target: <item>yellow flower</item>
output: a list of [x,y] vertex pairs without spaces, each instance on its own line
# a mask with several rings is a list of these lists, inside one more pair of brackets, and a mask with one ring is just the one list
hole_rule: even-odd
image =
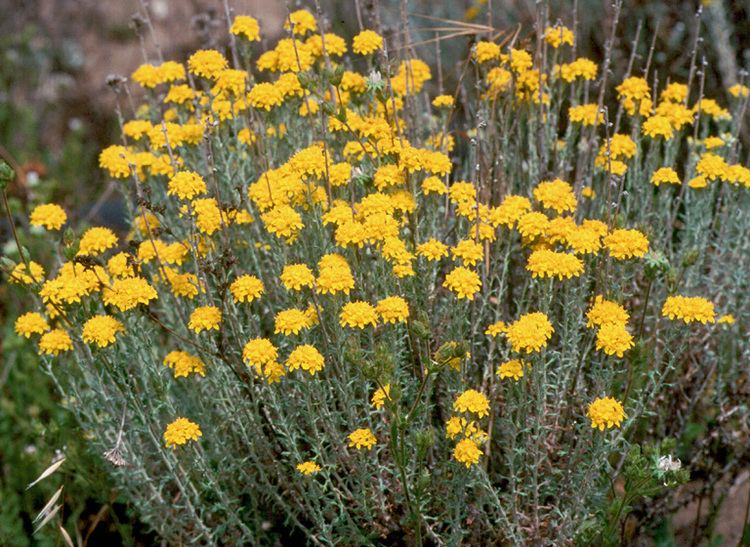
[[99,166],[107,170],[112,177],[117,178],[126,178],[131,175],[130,164],[131,154],[124,146],[118,145],[112,145],[102,150],[99,156]]
[[278,350],[271,341],[265,338],[256,338],[247,342],[244,346],[242,356],[245,363],[249,366],[253,366],[259,374],[262,372],[262,366],[274,362],[278,356]]
[[158,298],[158,294],[154,288],[144,279],[140,277],[130,277],[127,278],[115,280],[110,287],[105,287],[103,294],[103,300],[105,304],[115,306],[121,311],[126,311],[135,307],[139,304],[148,304],[150,301]]
[[119,321],[113,317],[108,315],[97,315],[86,321],[83,326],[82,337],[83,341],[87,343],[93,343],[102,348],[103,348],[115,343],[116,334],[126,331],[124,325]]
[[117,237],[111,229],[102,227],[93,227],[86,231],[81,238],[78,251],[77,256],[96,256],[117,245]]
[[466,468],[470,468],[473,465],[478,464],[479,460],[483,453],[474,440],[466,438],[457,443],[456,447],[454,448],[453,455],[454,459],[460,463],[465,464]]
[[648,82],[643,77],[629,77],[617,86],[618,97],[621,99],[641,100],[650,98],[650,90]]
[[9,283],[16,284],[29,285],[33,283],[37,283],[44,280],[44,268],[39,264],[33,261],[29,261],[28,266],[22,262],[15,266],[9,275]]
[[498,321],[488,326],[484,333],[486,336],[494,337],[505,333],[507,329],[506,323],[502,321]]
[[446,275],[443,286],[451,291],[456,295],[458,299],[465,299],[470,300],[474,298],[477,293],[481,290],[481,281],[477,273],[464,267],[456,267]]
[[521,360],[513,359],[500,364],[497,369],[496,374],[502,379],[511,378],[517,381],[524,376],[524,365],[528,367],[528,364],[525,365]]
[[674,136],[674,132],[668,118],[659,115],[655,115],[650,117],[643,123],[642,130],[644,134],[652,138],[662,137],[668,140]]
[[290,13],[288,19],[285,19],[283,26],[286,31],[291,30],[294,35],[303,36],[310,32],[313,32],[318,28],[314,17],[309,11],[302,9]]
[[601,236],[599,232],[588,227],[582,226],[577,226],[565,234],[565,243],[577,254],[597,253],[601,248]]
[[451,249],[454,256],[461,259],[466,266],[473,266],[478,262],[483,259],[484,253],[483,245],[474,241],[469,239],[460,241]]
[[609,397],[599,398],[589,404],[587,414],[591,421],[592,428],[597,428],[602,432],[606,428],[619,427],[622,421],[626,416],[622,404],[613,398]]
[[448,255],[448,246],[435,239],[430,239],[417,246],[417,254],[429,261],[437,261]]
[[663,167],[656,170],[652,175],[650,180],[653,185],[658,186],[661,184],[674,184],[678,185],[682,183],[681,182],[676,172],[671,168],[667,167]]
[[348,446],[357,448],[358,449],[364,448],[369,449],[376,444],[377,440],[369,428],[361,428],[350,433],[348,437],[349,441]]
[[583,273],[584,268],[583,263],[579,258],[570,253],[553,251],[545,249],[533,251],[529,257],[526,269],[532,273],[532,277],[536,278],[555,277],[559,279],[576,277]]
[[467,389],[453,402],[453,409],[457,412],[469,412],[475,414],[480,418],[489,415],[489,400],[481,393],[472,389]]
[[453,415],[446,423],[446,438],[453,439],[462,434],[466,438],[474,440],[476,442],[484,442],[488,435],[478,427],[475,421]]
[[[593,126],[596,121],[598,113],[598,104],[594,103],[589,104],[579,105],[570,107],[568,111],[568,117],[571,122],[576,123],[580,123],[585,126]],[[603,121],[603,116],[600,116],[599,120]]]
[[544,40],[551,46],[556,49],[562,44],[566,44],[572,46],[574,43],[574,35],[572,31],[566,27],[561,25],[559,25],[552,27],[545,28]]
[[526,213],[531,209],[531,203],[526,197],[513,195],[508,195],[498,207],[491,209],[490,214],[490,221],[492,225],[496,227],[501,225],[510,228]]
[[[341,56],[345,54],[347,50],[346,41],[338,35],[331,33],[325,33],[324,37],[325,41],[325,51],[328,56]],[[308,47],[310,51],[315,57],[319,57],[323,55],[323,37],[317,34],[309,37],[305,43]]]
[[681,103],[687,98],[688,92],[688,88],[686,84],[677,82],[673,82],[665,87],[661,94],[661,99],[665,101]]
[[301,216],[295,209],[288,205],[281,204],[262,214],[261,219],[266,229],[271,233],[279,237],[284,238],[289,242],[294,241],[304,226]]
[[424,195],[428,195],[434,193],[438,195],[442,195],[446,194],[448,190],[446,186],[438,177],[434,176],[430,176],[423,181],[421,186],[423,191]]
[[294,308],[278,311],[275,317],[275,334],[283,334],[288,336],[293,334],[295,335],[299,334],[302,329],[311,327],[308,315],[304,311]]
[[315,281],[313,273],[307,265],[303,264],[291,264],[284,267],[280,277],[281,280],[286,289],[299,291],[304,287],[312,287]]
[[540,351],[548,342],[554,332],[554,329],[547,316],[541,312],[534,312],[523,315],[515,322],[509,325],[506,332],[506,336],[511,344],[513,351],[529,353]]
[[260,28],[257,20],[250,16],[240,15],[235,17],[230,29],[230,33],[240,36],[244,36],[249,41],[260,41]]
[[272,83],[265,82],[255,84],[248,94],[247,99],[248,104],[257,109],[268,111],[275,107],[279,106],[283,103],[284,97],[280,89]]
[[559,69],[561,78],[569,84],[579,78],[589,81],[596,79],[598,68],[596,64],[589,59],[581,57],[570,63],[562,64]]
[[234,302],[245,302],[250,303],[259,298],[264,292],[264,284],[260,279],[253,275],[246,274],[240,276],[234,280],[230,286],[230,291],[233,296]]
[[386,400],[390,400],[390,384],[387,384],[381,388],[379,388],[374,392],[372,396],[371,401],[372,406],[378,409],[382,408]]
[[734,97],[738,98],[739,97],[747,97],[750,92],[750,88],[744,85],[740,84],[736,84],[728,88],[729,93]]
[[677,319],[682,320],[685,324],[689,324],[693,322],[699,322],[703,324],[715,322],[715,312],[713,303],[706,299],[701,297],[688,297],[677,295],[678,296],[668,296],[662,308],[662,316],[667,317],[673,320]]
[[500,59],[500,46],[492,42],[484,41],[479,41],[474,48],[474,58],[479,64]]
[[197,173],[189,171],[175,173],[168,181],[168,195],[176,195],[182,199],[191,200],[198,195],[205,194],[207,190],[206,184],[203,178]]
[[549,227],[550,221],[547,216],[540,212],[529,212],[522,215],[518,220],[518,224],[517,228],[519,232],[525,239],[530,240],[544,235]]
[[404,184],[406,180],[405,173],[400,169],[398,165],[392,164],[386,164],[379,167],[374,174],[374,185],[378,190],[382,190],[388,187],[395,186],[400,186]]
[[613,231],[604,238],[603,242],[608,249],[611,256],[619,260],[624,260],[633,257],[641,258],[645,255],[649,248],[649,244],[648,240],[644,234],[638,230],[626,229],[619,229]]
[[166,366],[174,370],[174,378],[187,377],[192,373],[205,377],[205,365],[200,358],[187,352],[178,350],[168,353],[162,362]]
[[602,350],[608,355],[615,355],[618,357],[623,357],[625,351],[626,351],[634,346],[633,337],[628,331],[624,323],[612,322],[602,324],[597,332],[596,349]]
[[31,338],[31,334],[42,334],[48,330],[49,326],[45,318],[40,314],[36,312],[28,312],[18,317],[15,322],[15,330],[17,334],[26,338]]
[[404,298],[396,296],[392,296],[381,299],[376,306],[376,311],[384,323],[394,324],[400,322],[405,322],[409,316],[409,309],[407,301]]
[[383,48],[383,37],[375,31],[369,30],[364,30],[356,35],[352,41],[352,51],[360,55],[370,55]]
[[188,62],[188,69],[194,74],[209,79],[214,79],[222,71],[228,68],[228,63],[225,57],[219,52],[215,50],[198,50],[189,57]]
[[73,346],[72,341],[66,331],[58,328],[49,331],[43,334],[40,340],[39,345],[40,352],[43,354],[57,355],[62,352],[72,350]]
[[348,295],[350,290],[354,288],[354,279],[349,266],[345,258],[337,254],[329,254],[322,257],[318,264],[319,274],[316,283],[316,287],[321,294],[334,294],[342,292]]
[[315,474],[321,470],[321,467],[313,461],[306,461],[297,465],[296,468],[300,473],[307,476]]
[[189,321],[188,327],[197,334],[206,330],[219,330],[222,316],[220,309],[214,306],[204,306],[195,309],[191,314]]
[[286,361],[287,368],[291,371],[301,368],[313,375],[320,371],[325,367],[324,358],[314,346],[306,344],[297,347],[291,352]]
[[34,208],[30,215],[30,224],[37,226],[42,226],[49,230],[58,230],[64,225],[67,220],[67,216],[64,210],[59,205],[53,204],[43,204]]
[[721,316],[720,316],[718,320],[717,321],[718,324],[730,324],[730,325],[735,323],[735,319],[733,315],[731,314],[726,314]]
[[725,181],[728,177],[729,166],[723,158],[713,153],[705,153],[700,158],[696,165],[696,171],[708,180],[720,179]]
[[369,303],[361,301],[354,302],[350,302],[344,305],[340,313],[339,322],[342,327],[349,327],[363,329],[368,325],[377,326],[377,313],[375,308]]
[[435,108],[452,108],[454,105],[454,98],[449,95],[439,95],[433,99],[432,104]]
[[621,305],[615,302],[607,300],[601,295],[597,295],[591,308],[587,313],[587,327],[602,326],[609,323],[615,323],[626,324],[629,319],[629,314]]
[[195,423],[185,418],[181,417],[168,424],[163,435],[165,446],[174,448],[185,444],[189,441],[197,441],[202,435],[200,427]]

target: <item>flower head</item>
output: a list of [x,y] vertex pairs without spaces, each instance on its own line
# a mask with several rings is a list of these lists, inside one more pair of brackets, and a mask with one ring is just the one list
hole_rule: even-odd
[[624,260],[633,257],[641,258],[645,255],[649,247],[649,241],[643,233],[637,230],[627,229],[619,229],[613,231],[604,238],[603,242],[608,249],[611,256],[619,260]]
[[518,359],[513,359],[500,364],[497,369],[496,373],[501,379],[510,378],[517,381],[524,376],[524,363]]
[[34,208],[30,215],[30,224],[37,226],[42,226],[49,230],[58,230],[67,222],[67,216],[63,208],[55,204],[43,204]]
[[109,249],[117,245],[117,238],[113,231],[108,228],[100,227],[94,227],[87,230],[81,238],[79,245],[78,256],[96,256]]
[[480,449],[475,441],[469,438],[465,438],[458,442],[453,451],[453,456],[456,461],[463,464],[469,469],[472,465],[478,464],[480,458],[483,454],[482,450]]
[[603,432],[606,428],[619,427],[622,421],[626,416],[622,404],[613,398],[608,397],[599,398],[589,404],[587,414],[591,421],[592,428],[597,428]]
[[368,449],[375,445],[377,441],[377,439],[369,428],[361,428],[350,433],[348,437],[349,441],[348,446],[357,448],[358,449],[364,448]]
[[311,327],[310,319],[303,309],[291,308],[290,309],[282,310],[277,313],[275,317],[275,328],[274,332],[277,334],[283,334],[288,336],[293,334],[296,335],[300,333],[302,329]]
[[192,372],[201,376],[205,376],[205,365],[200,358],[187,352],[175,350],[169,353],[164,357],[163,364],[174,370],[174,378],[188,377]]
[[704,324],[715,322],[715,312],[713,303],[706,299],[701,297],[688,297],[677,295],[677,296],[668,296],[662,308],[662,315],[673,320],[677,319],[682,321],[686,324],[697,322]]
[[545,347],[554,332],[554,328],[545,314],[541,312],[534,312],[523,315],[515,322],[509,325],[506,331],[506,335],[511,344],[513,351],[520,352],[530,353],[538,351]]
[[296,465],[296,469],[302,474],[307,476],[315,474],[321,470],[321,466],[312,461],[306,461]]
[[398,296],[392,296],[381,299],[376,306],[376,311],[384,323],[393,324],[400,322],[405,322],[409,316],[409,309],[407,301],[403,298]]
[[189,441],[197,441],[202,435],[200,427],[195,423],[185,418],[181,417],[168,424],[163,435],[166,447],[174,448],[185,444]]
[[384,406],[385,401],[390,399],[390,391],[391,389],[390,384],[386,384],[386,385],[377,389],[373,394],[371,400],[371,405],[377,409],[379,409]]
[[40,314],[36,312],[28,312],[18,317],[15,322],[15,330],[17,334],[26,338],[31,338],[31,334],[42,334],[48,330],[49,330],[49,326],[45,318]]
[[264,284],[259,278],[253,275],[245,274],[235,279],[230,286],[230,291],[233,297],[234,302],[244,302],[248,303],[252,302],[261,296],[264,292]]
[[283,284],[286,289],[298,291],[305,287],[311,288],[316,280],[310,268],[304,264],[292,264],[284,266],[280,278]]
[[352,49],[355,53],[362,55],[369,55],[383,48],[383,38],[377,33],[371,30],[363,30],[353,38]]
[[52,355],[57,355],[62,352],[68,351],[73,349],[72,341],[66,331],[58,328],[49,331],[43,334],[40,340],[39,345],[40,353]]
[[609,322],[601,325],[597,333],[596,344],[596,348],[603,351],[608,355],[615,355],[618,357],[623,357],[625,351],[634,347],[633,336],[628,332],[625,323]]
[[82,337],[85,343],[95,344],[101,348],[106,347],[114,343],[116,334],[126,331],[124,325],[119,321],[113,317],[108,315],[97,315],[86,321],[83,327]]
[[539,277],[543,278],[548,277],[556,277],[560,279],[576,277],[583,273],[583,262],[573,254],[564,252],[558,252],[546,249],[533,251],[529,257],[526,269],[532,273],[532,277]]
[[260,41],[260,28],[257,20],[251,16],[241,15],[235,16],[235,18],[231,26],[230,31],[231,33],[239,36],[244,36],[249,41]]
[[567,211],[575,211],[576,207],[576,199],[571,185],[559,179],[549,181],[540,182],[534,190],[534,198],[542,204],[545,208],[554,210],[559,213]]
[[473,389],[470,389],[463,392],[454,402],[453,409],[458,412],[469,412],[475,414],[480,418],[489,414],[489,401],[483,394]]
[[377,311],[371,304],[361,301],[350,302],[344,305],[340,313],[339,320],[341,326],[362,329],[369,325],[373,327],[377,325]]
[[470,300],[474,298],[477,293],[481,290],[481,281],[477,273],[464,267],[456,267],[446,275],[443,286],[451,291],[460,299],[465,299]]
[[219,330],[222,317],[221,310],[215,306],[204,306],[195,309],[191,314],[189,321],[188,327],[196,333],[199,333],[208,330]]
[[621,305],[613,301],[606,300],[602,295],[597,295],[592,306],[586,315],[588,327],[601,326],[608,323],[615,323],[626,324],[629,319],[629,314]]
[[158,294],[154,288],[149,284],[147,280],[141,277],[129,277],[115,280],[110,287],[105,287],[103,293],[103,300],[105,304],[112,305],[122,311],[126,311],[135,307],[139,304],[148,304],[150,301],[158,298]]
[[306,344],[297,347],[291,352],[286,362],[288,369],[292,371],[300,368],[313,375],[322,370],[325,364],[324,358],[314,346]]

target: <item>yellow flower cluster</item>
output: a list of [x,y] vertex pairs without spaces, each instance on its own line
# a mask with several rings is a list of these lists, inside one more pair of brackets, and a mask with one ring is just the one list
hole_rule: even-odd
[[588,407],[587,414],[591,421],[591,427],[603,431],[608,428],[619,427],[626,416],[622,404],[613,398],[608,397],[599,398],[590,403]]
[[164,432],[163,437],[167,448],[175,448],[183,445],[190,441],[197,442],[202,435],[200,427],[195,423],[184,417],[181,417],[168,424]]
[[715,312],[713,303],[706,299],[701,297],[689,297],[679,295],[675,296],[669,296],[664,303],[662,309],[662,315],[673,320],[680,320],[687,324],[698,322],[704,324],[715,322]]

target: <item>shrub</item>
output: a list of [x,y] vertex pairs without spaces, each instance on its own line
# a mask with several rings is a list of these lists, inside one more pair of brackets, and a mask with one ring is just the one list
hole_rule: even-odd
[[[182,63],[143,64],[133,75],[147,96],[122,126],[123,142],[101,151],[100,162],[128,199],[132,230],[123,239],[107,228],[70,229],[52,242],[57,259],[46,272],[25,259],[9,275],[36,293],[35,316],[18,323],[20,333],[37,338],[45,367],[111,467],[113,475],[150,525],[170,542],[259,542],[274,534],[263,521],[283,522],[313,543],[397,541],[449,543],[616,541],[621,519],[639,499],[686,480],[666,436],[682,436],[693,411],[718,416],[730,402],[749,345],[737,335],[750,314],[747,298],[749,170],[738,163],[740,115],[749,100],[747,87],[734,88],[728,109],[703,96],[698,78],[659,89],[645,78],[626,74],[616,87],[609,80],[609,66],[571,55],[572,31],[558,26],[541,32],[530,50],[478,41],[455,94],[431,87],[433,68],[404,50],[397,60],[376,28],[355,36],[352,56],[344,39],[320,29],[309,11],[290,15],[289,35],[258,56],[256,23],[249,17],[234,20],[229,54],[203,49]],[[57,235],[61,211],[48,207],[32,211],[32,221]],[[610,482],[623,475],[626,493],[615,494]],[[113,82],[120,99],[130,95],[125,83]],[[745,406],[724,427],[748,419]],[[686,384],[688,409],[675,391]]]

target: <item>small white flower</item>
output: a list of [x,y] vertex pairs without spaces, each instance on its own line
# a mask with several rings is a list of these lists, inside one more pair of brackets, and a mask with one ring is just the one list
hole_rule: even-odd
[[677,471],[681,469],[681,462],[678,458],[673,458],[672,455],[666,455],[659,458],[657,466],[659,470],[666,472],[673,471]]

